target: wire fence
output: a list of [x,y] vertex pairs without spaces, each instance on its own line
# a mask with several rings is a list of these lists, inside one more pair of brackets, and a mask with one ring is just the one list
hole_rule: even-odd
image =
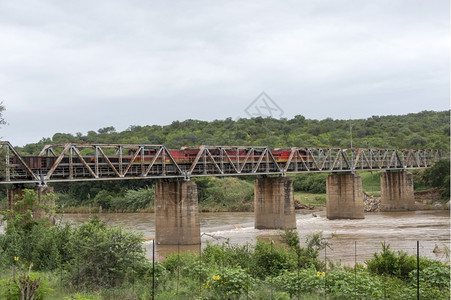
[[[429,245],[414,240],[406,241],[401,245],[391,246],[390,241],[378,241],[370,244],[357,241],[350,243],[346,249],[335,252],[333,247],[325,247],[318,255],[319,267],[301,263],[303,252],[297,252],[297,261],[294,267],[280,266],[280,246],[276,241],[270,240],[265,259],[259,261],[266,264],[269,275],[259,281],[246,280],[242,273],[256,274],[252,269],[257,267],[251,259],[247,261],[235,256],[236,263],[242,271],[235,274],[236,283],[230,281],[230,257],[216,253],[216,269],[211,267],[211,253],[205,253],[205,249],[198,251],[196,258],[187,264],[182,246],[177,244],[177,252],[171,254],[176,284],[172,294],[174,298],[211,299],[441,299],[441,295],[449,299],[449,242],[436,244],[431,255]],[[152,299],[167,299],[167,288],[162,284],[167,276],[157,273],[155,269],[165,258],[164,253],[156,254],[155,242],[152,242]],[[245,251],[258,255],[255,246],[247,245]],[[442,269],[434,268],[433,260],[444,262]],[[234,246],[222,244],[222,249]],[[373,251],[373,255],[368,255],[369,248]],[[447,282],[437,282],[447,277]],[[190,273],[190,280],[186,280],[186,275]],[[340,255],[344,256],[343,260],[337,259]],[[235,288],[226,287],[235,284]],[[210,298],[213,293],[216,297]]]

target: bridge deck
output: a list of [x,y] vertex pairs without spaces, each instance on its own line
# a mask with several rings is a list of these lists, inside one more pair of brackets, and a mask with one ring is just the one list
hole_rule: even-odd
[[195,148],[168,149],[163,145],[107,144],[77,144],[73,143],[46,145],[38,156],[21,156],[9,142],[0,142],[0,155],[5,163],[0,165],[0,184],[17,183],[36,183],[78,181],[165,178],[179,178],[188,179],[192,177],[214,176],[281,175],[308,172],[346,172],[380,170],[398,170],[429,167],[440,158],[439,150],[411,149],[377,149],[365,148],[345,149],[339,148],[295,147],[283,149],[273,149],[257,146],[202,146]]

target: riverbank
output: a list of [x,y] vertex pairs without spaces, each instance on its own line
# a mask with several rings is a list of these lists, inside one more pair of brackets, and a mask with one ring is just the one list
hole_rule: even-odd
[[[312,194],[310,193],[294,192],[295,210],[300,211],[304,210],[309,211],[321,211],[326,210],[326,194]],[[428,191],[415,192],[415,210],[450,210],[449,201],[446,204],[445,200],[440,200],[439,193]],[[155,213],[154,205],[146,208],[133,211],[128,209],[114,210],[105,210],[100,206],[78,206],[76,207],[69,207],[57,208],[56,211],[59,214],[69,213],[70,214],[90,214],[113,213]],[[248,202],[237,205],[225,206],[199,205],[199,212],[211,213],[218,212],[253,212],[253,202]],[[373,196],[370,194],[365,193],[364,198],[364,212],[380,212],[380,196]]]
[[[330,241],[333,249],[327,249],[327,257],[334,261],[340,261],[345,264],[353,264],[355,259],[359,262],[363,262],[381,249],[381,243],[390,244],[393,250],[403,250],[412,254],[416,254],[416,240],[420,241],[420,251],[422,256],[438,259],[444,259],[444,253],[437,257],[433,251],[436,245],[442,248],[450,243],[450,220],[449,211],[441,210],[434,210],[399,212],[377,212],[365,214],[365,219],[351,220],[327,220],[325,209],[316,206],[315,210],[299,210],[296,214],[296,221],[297,231],[302,239],[309,234],[322,231],[325,237],[333,237]],[[233,244],[244,245],[248,243],[254,243],[260,238],[267,240],[280,235],[280,230],[259,230],[254,228],[254,212],[217,212],[215,213],[200,213],[199,217],[201,229],[202,248],[206,246],[207,242],[221,244],[228,241]],[[150,213],[138,213],[110,214],[105,213],[98,216],[111,225],[118,225],[143,234],[149,240],[144,243],[148,258],[152,259],[152,239],[155,235],[155,215]],[[189,247],[173,245],[162,246],[156,244],[156,252],[157,256],[184,250],[198,251],[199,245]],[[65,214],[62,218],[65,223],[80,224],[89,220],[90,216],[85,214]],[[320,255],[324,257],[324,252]]]
[[[89,205],[87,206],[69,206],[57,207],[55,211],[59,214],[65,213],[86,214],[109,213],[151,213],[155,212],[154,206],[152,205],[142,209],[133,210],[129,208],[117,209],[105,209],[99,205]],[[254,208],[253,205],[253,198],[248,201],[235,201],[231,203],[216,203],[212,202],[206,203],[199,203],[199,212],[252,212]],[[326,201],[326,194],[318,194],[299,192],[294,193],[295,206],[299,209],[314,207],[325,209]]]

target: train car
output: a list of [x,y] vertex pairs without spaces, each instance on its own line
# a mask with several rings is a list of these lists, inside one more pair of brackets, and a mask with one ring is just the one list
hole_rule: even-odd
[[[23,156],[25,157],[21,157],[24,163],[33,170],[46,169],[50,168],[55,162],[57,158],[52,156],[47,157],[41,156]],[[18,165],[16,166],[22,165],[22,162],[15,156],[11,158],[11,164],[14,165]]]
[[271,152],[273,155],[276,162],[287,162],[291,154],[291,150],[286,150],[276,149]]
[[185,164],[189,164],[195,161],[196,158],[200,150],[198,149],[194,149],[183,148],[179,149],[172,149],[168,151],[177,163]]
[[[164,164],[171,165],[172,159],[183,169],[188,169],[192,166],[199,154],[202,148],[190,148],[172,149],[168,150],[170,155],[162,155],[157,148],[146,148],[141,150],[131,149],[124,156],[112,155],[105,157],[103,155],[93,156],[83,156],[82,159],[76,155],[71,158],[67,155],[61,158],[54,156],[26,156],[22,157],[23,161],[29,168],[37,173],[45,172],[51,169],[59,158],[58,169],[53,172],[54,176],[59,176],[64,177],[74,173],[83,174],[82,177],[91,176],[96,162],[99,164],[96,167],[101,173],[114,174],[120,169],[120,163],[122,163],[122,167],[126,166],[129,173],[142,174],[143,166],[152,163],[156,166]],[[212,159],[217,163],[221,162],[225,164],[231,163],[237,165],[238,163],[243,170],[248,170],[242,164],[247,164],[253,168],[253,164],[258,161],[266,161],[266,155],[262,158],[262,154],[266,151],[265,148],[254,148],[251,152],[249,148],[231,147],[224,150],[213,148],[208,148],[208,153],[206,157],[207,163],[214,169]],[[287,163],[292,153],[292,149],[275,149],[270,152],[274,158],[275,162],[282,164]],[[299,154],[303,161],[303,165],[295,167],[293,164],[289,167],[294,169],[305,168],[311,165],[311,159],[305,150],[298,150],[292,160],[300,163]],[[12,165],[22,169],[21,174],[28,173],[21,167],[22,163],[17,157],[12,157],[11,160]],[[198,166],[204,163],[204,157],[198,161]],[[233,167],[229,166],[231,172],[233,173]],[[140,152],[136,156],[136,150]],[[196,167],[194,170],[203,167]],[[162,160],[164,156],[164,163]]]

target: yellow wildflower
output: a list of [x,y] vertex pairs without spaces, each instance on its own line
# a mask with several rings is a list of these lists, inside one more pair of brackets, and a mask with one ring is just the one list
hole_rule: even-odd
[[19,257],[15,256],[14,259],[14,261],[18,261],[19,259]]
[[325,272],[322,272],[318,271],[317,274],[318,277],[325,277]]
[[213,275],[212,279],[213,277],[213,280],[217,281],[221,278],[220,277],[219,275]]

